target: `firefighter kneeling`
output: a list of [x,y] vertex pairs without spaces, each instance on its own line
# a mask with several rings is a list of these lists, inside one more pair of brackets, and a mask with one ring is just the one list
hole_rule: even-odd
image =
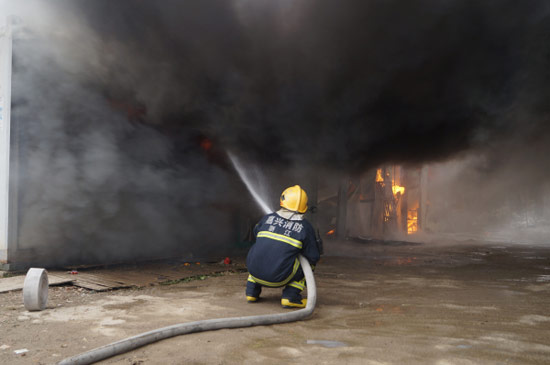
[[284,287],[282,294],[281,305],[286,308],[302,308],[306,306],[307,299],[302,299],[301,293],[305,286],[304,275],[297,256],[301,254],[308,260],[312,267],[319,261],[320,254],[313,226],[304,218],[304,214],[307,210],[307,194],[298,184],[286,189],[282,194],[280,200],[281,210],[264,216],[254,228],[255,242],[248,254],[246,262],[249,273],[246,289],[246,297],[248,302],[257,302],[260,296],[262,286],[273,287]]

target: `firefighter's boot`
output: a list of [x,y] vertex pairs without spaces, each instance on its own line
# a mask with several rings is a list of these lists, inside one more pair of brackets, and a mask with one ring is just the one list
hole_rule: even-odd
[[249,277],[247,281],[246,290],[246,298],[248,303],[252,303],[256,302],[260,299],[261,289],[262,289],[261,285],[255,282],[253,278],[249,274]]
[[307,304],[307,299],[294,299],[282,298],[281,301],[281,305],[285,308],[305,308]]

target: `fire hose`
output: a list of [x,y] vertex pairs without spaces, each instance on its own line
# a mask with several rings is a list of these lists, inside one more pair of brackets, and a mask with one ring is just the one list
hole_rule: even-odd
[[308,298],[306,307],[302,309],[290,312],[264,315],[213,319],[178,324],[161,328],[121,340],[62,360],[58,365],[91,364],[104,359],[127,352],[146,345],[168,338],[185,334],[214,330],[230,328],[237,328],[284,323],[305,319],[313,313],[316,302],[316,286],[312,270],[307,260],[301,255],[298,256],[304,273],[308,288]]

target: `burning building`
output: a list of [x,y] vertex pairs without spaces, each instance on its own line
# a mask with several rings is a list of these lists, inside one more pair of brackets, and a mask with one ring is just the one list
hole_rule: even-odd
[[538,187],[520,190],[506,190],[498,185],[489,184],[490,177],[481,175],[479,171],[473,174],[470,169],[479,162],[477,158],[471,158],[466,161],[450,161],[445,163],[425,165],[418,167],[405,167],[397,165],[386,165],[368,171],[354,178],[347,178],[340,181],[340,188],[336,187],[336,181],[322,186],[321,216],[320,223],[326,236],[364,240],[429,240],[445,238],[516,242],[546,243],[550,230],[550,185],[544,182]]
[[[10,155],[10,179],[4,167],[4,192],[1,260],[8,263],[9,241],[38,262],[56,257],[65,262],[103,262],[176,254],[214,254],[241,240],[243,227],[260,213],[226,158],[228,150],[267,176],[263,190],[274,199],[282,187],[300,182],[320,204],[317,220],[323,231],[346,237],[406,238],[430,231],[486,231],[488,227],[505,226],[520,206],[526,221],[544,223],[549,175],[543,167],[550,152],[547,99],[549,10],[545,2],[517,3],[402,1],[233,1],[98,1],[19,2],[1,7],[21,18],[13,39],[13,64],[8,59],[6,32],[2,33],[2,75],[4,163]],[[481,155],[458,175],[430,174],[424,166],[466,159]],[[6,100],[6,90],[11,90],[11,105]],[[450,194],[445,185],[459,188]],[[448,175],[457,179],[442,183]]]
[[[335,196],[328,199],[337,200],[339,205],[345,205],[345,215],[343,213],[344,209],[338,208],[340,215],[333,217],[332,222],[334,228],[329,225],[328,237],[340,230],[339,237],[353,237],[367,239],[403,239],[407,236],[424,230],[427,208],[427,171],[427,167],[419,168],[406,168],[396,165],[385,165],[379,168],[372,169],[354,179],[341,182],[345,185],[340,191],[345,191],[345,195]],[[325,206],[325,201],[320,203]]]

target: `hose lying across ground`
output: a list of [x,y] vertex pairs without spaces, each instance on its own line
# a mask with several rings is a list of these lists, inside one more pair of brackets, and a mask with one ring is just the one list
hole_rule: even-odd
[[168,338],[184,334],[229,328],[236,328],[283,323],[296,321],[304,319],[308,317],[313,313],[316,302],[316,285],[311,267],[306,259],[300,255],[299,258],[306,280],[308,288],[308,299],[306,307],[302,309],[284,313],[252,316],[212,319],[178,324],[150,331],[109,344],[63,360],[58,365],[81,364],[89,364],[120,354],[127,352],[142,346]]

